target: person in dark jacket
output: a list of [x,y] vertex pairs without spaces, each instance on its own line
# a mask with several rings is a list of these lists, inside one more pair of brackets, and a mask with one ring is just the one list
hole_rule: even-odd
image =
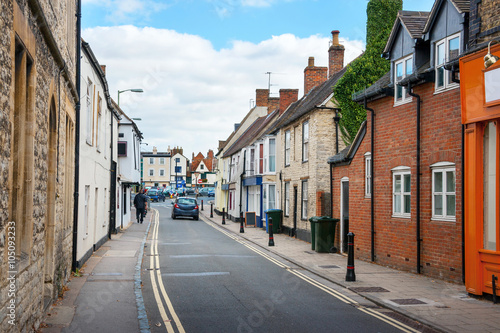
[[137,222],[142,224],[147,208],[147,203],[149,199],[148,198],[144,193],[147,190],[144,190],[137,194],[134,199],[134,205],[136,209],[136,214]]

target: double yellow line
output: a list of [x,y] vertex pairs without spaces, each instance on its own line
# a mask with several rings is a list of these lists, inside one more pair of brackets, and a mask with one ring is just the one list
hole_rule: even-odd
[[399,329],[403,332],[412,333],[418,333],[419,331],[408,326],[382,313],[363,306],[354,300],[331,288],[313,279],[302,273],[295,270],[279,261],[263,251],[254,247],[255,246],[250,245],[245,241],[235,236],[231,233],[212,223],[205,221],[205,222],[226,235],[231,238],[280,267],[285,269],[306,282],[322,290],[332,296],[345,303],[353,306],[359,310],[380,320]]
[[[159,215],[158,210],[154,210],[154,219],[152,236],[151,241],[151,247],[150,272],[150,276],[153,292],[164,324],[168,332],[171,333],[175,332],[173,324],[174,324],[180,333],[186,333],[179,319],[167,294],[162,280],[159,260],[158,245]],[[162,297],[171,316],[171,320],[168,316],[163,304]]]

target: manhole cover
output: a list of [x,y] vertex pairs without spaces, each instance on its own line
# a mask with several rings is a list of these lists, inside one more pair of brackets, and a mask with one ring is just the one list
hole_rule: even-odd
[[390,291],[381,287],[353,287],[349,289],[355,292],[388,292]]
[[418,305],[427,304],[427,303],[417,299],[412,298],[410,299],[395,299],[389,300],[397,304],[402,305]]
[[319,268],[327,269],[340,268],[340,266],[334,265],[323,265],[318,267],[321,267]]

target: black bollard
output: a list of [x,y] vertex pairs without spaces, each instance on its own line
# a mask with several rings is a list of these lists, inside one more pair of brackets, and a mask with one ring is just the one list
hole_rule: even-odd
[[203,208],[203,200],[201,200],[201,211],[205,210]]
[[269,231],[269,241],[268,246],[272,246],[276,245],[274,243],[273,230],[272,217],[269,217],[269,223],[268,227]]
[[240,233],[244,233],[243,218],[243,212],[240,212]]
[[225,208],[222,208],[222,223],[223,225],[227,224],[225,222]]
[[348,241],[348,259],[347,266],[346,281],[356,281],[354,263],[354,237],[355,235],[351,232],[350,231],[347,235]]
[[496,281],[498,280],[497,276],[493,275],[492,276],[492,282],[493,298],[493,303],[495,304],[497,303],[496,286]]
[[210,207],[210,217],[213,218],[213,205],[211,202]]

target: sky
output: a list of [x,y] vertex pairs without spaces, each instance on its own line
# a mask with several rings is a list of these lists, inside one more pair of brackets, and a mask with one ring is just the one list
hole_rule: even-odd
[[[189,160],[200,152],[206,156],[209,148],[217,152],[219,140],[226,140],[234,129],[234,124],[241,121],[255,103],[255,89],[269,88],[273,97],[279,97],[279,89],[299,89],[299,99],[303,94],[303,72],[310,56],[314,57],[316,66],[328,66],[328,49],[332,30],[340,30],[340,43],[345,46],[345,65],[356,57],[365,49],[367,0],[82,0],[82,38],[89,43],[100,65],[106,65],[106,76],[111,96],[116,101],[119,90],[143,89],[143,93],[124,92],[120,94],[120,106],[129,117],[142,119],[136,122],[144,137],[141,151],[152,151],[154,146],[160,151],[180,146]],[[403,10],[430,11],[435,0],[404,0]]]

